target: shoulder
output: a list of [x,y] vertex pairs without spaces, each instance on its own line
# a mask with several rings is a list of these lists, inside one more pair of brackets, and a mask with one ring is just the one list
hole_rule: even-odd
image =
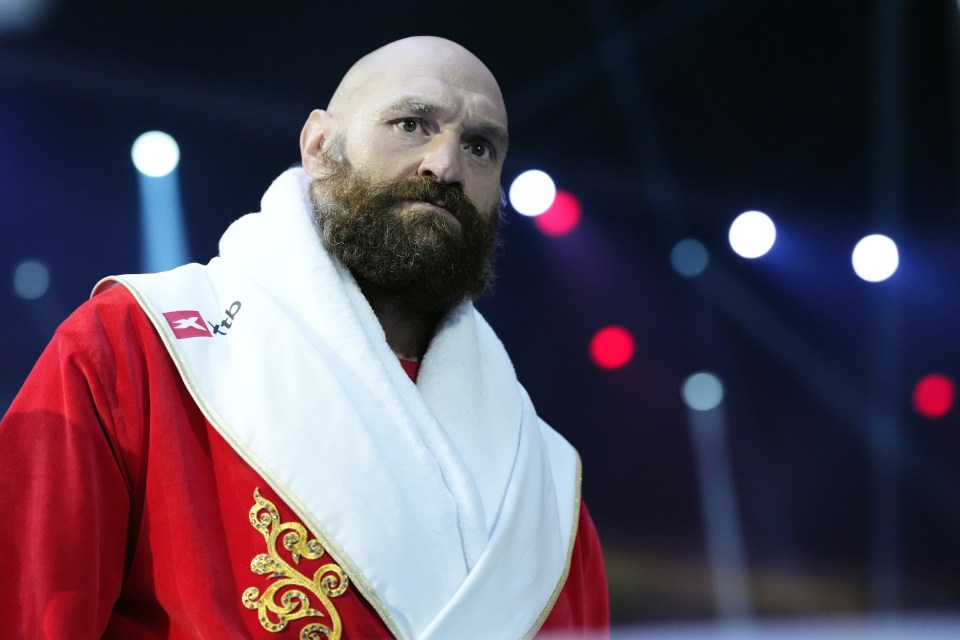
[[56,334],[62,337],[94,336],[106,327],[132,327],[145,322],[149,324],[148,319],[129,290],[120,285],[99,289],[91,298],[79,306],[58,328]]
[[150,344],[157,341],[156,333],[148,318],[129,291],[120,285],[99,292],[81,305],[58,327],[51,342],[61,357],[77,357],[90,360],[101,365],[104,358],[116,356],[128,350],[132,344]]
[[113,286],[99,291],[75,310],[57,329],[42,358],[48,363],[55,359],[61,368],[79,370],[93,384],[101,383],[108,388],[113,387],[118,378],[129,378],[133,375],[144,375],[152,363],[164,357],[167,352],[154,326],[129,290],[122,286]]

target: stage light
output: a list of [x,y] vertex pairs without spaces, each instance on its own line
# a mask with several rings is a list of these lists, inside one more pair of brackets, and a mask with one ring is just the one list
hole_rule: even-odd
[[670,253],[670,262],[676,272],[686,277],[695,277],[704,271],[709,263],[709,253],[705,246],[697,240],[687,238],[676,243]]
[[175,170],[179,162],[180,152],[176,142],[169,134],[159,131],[150,131],[139,136],[132,145],[131,155],[138,172],[138,178],[141,206],[141,250],[142,270],[146,272],[158,272],[173,268],[188,261],[186,235],[180,199],[178,174]]
[[25,33],[40,29],[52,13],[55,5],[54,0],[0,0],[0,34]]
[[898,267],[899,261],[898,249],[894,241],[885,235],[874,234],[865,237],[858,242],[852,253],[852,262],[854,270],[861,279],[870,282],[879,282],[887,279],[895,273]]
[[34,300],[43,296],[48,291],[50,280],[49,269],[41,262],[33,260],[26,260],[17,265],[14,272],[13,282],[15,294],[26,300]]
[[951,378],[942,374],[930,374],[920,379],[914,387],[912,398],[914,408],[921,416],[929,418],[941,418],[951,410],[955,396],[955,384]]
[[539,170],[528,170],[517,176],[512,183],[509,190],[509,199],[512,206],[518,213],[529,216],[535,216],[541,214],[549,208],[555,199],[556,191],[555,184],[548,174]]
[[759,211],[747,211],[738,215],[730,227],[728,237],[732,249],[741,257],[753,259],[765,255],[773,247],[776,237],[776,228],[769,216]]
[[604,369],[616,369],[624,366],[632,359],[635,349],[635,343],[632,334],[625,328],[616,325],[603,328],[594,335],[590,342],[589,349],[591,357],[597,366]]
[[161,177],[170,173],[177,167],[180,156],[179,148],[176,142],[170,135],[160,131],[149,131],[139,136],[132,145],[131,154],[133,162],[138,171],[147,176],[154,177]]
[[561,236],[570,233],[579,223],[581,212],[581,206],[578,200],[572,193],[562,190],[557,190],[553,202],[545,212],[533,218],[535,224],[542,233],[551,236]]
[[688,377],[682,385],[682,399],[690,409],[697,411],[709,411],[719,406],[723,402],[724,392],[722,383],[718,377],[708,372],[697,372]]

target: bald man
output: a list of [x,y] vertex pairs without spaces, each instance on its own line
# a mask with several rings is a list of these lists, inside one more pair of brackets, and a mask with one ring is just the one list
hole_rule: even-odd
[[417,37],[394,42],[359,60],[344,77],[326,109],[312,111],[300,136],[302,166],[279,176],[263,196],[261,212],[241,217],[224,233],[217,258],[159,274],[116,276],[99,283],[92,298],[63,323],[0,425],[0,483],[7,520],[0,600],[7,638],[99,638],[500,639],[607,635],[607,586],[596,532],[580,497],[580,464],[575,449],[538,417],[499,340],[470,302],[489,286],[501,204],[500,175],[508,141],[506,109],[491,71],[462,46],[439,38]]

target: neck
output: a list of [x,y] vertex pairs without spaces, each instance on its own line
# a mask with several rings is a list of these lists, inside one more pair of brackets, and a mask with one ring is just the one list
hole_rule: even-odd
[[370,286],[361,285],[361,289],[383,328],[387,342],[393,352],[400,358],[413,361],[420,361],[427,349],[443,312],[428,312],[416,309],[394,296]]

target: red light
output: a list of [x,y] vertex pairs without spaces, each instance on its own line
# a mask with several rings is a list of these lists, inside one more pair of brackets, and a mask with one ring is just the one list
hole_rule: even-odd
[[606,369],[616,369],[625,365],[632,359],[635,349],[634,337],[625,328],[618,326],[608,326],[597,332],[591,340],[589,347],[591,357],[597,366]]
[[546,211],[533,219],[536,226],[545,234],[551,236],[560,236],[571,232],[579,223],[581,212],[581,206],[578,200],[572,193],[558,189],[553,202]]
[[928,418],[940,418],[950,411],[954,400],[955,392],[955,385],[950,377],[940,374],[930,374],[920,379],[915,386],[913,392],[913,404],[916,411],[921,415]]

